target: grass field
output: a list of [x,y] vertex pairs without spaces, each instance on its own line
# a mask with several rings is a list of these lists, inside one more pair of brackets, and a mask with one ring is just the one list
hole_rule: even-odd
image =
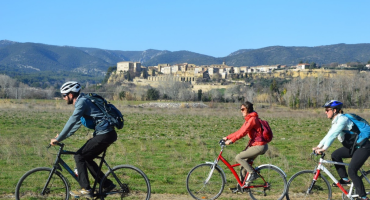
[[[125,114],[125,126],[122,130],[118,130],[119,139],[109,148],[107,160],[111,166],[122,164],[130,164],[138,167],[144,171],[150,179],[153,193],[180,194],[187,194],[185,183],[186,177],[191,168],[198,164],[214,160],[220,150],[218,142],[221,138],[239,129],[243,122],[239,108],[240,104],[213,104],[212,108],[194,109],[187,108],[171,109],[137,108],[130,107],[131,102],[113,102]],[[52,137],[61,131],[73,110],[73,106],[67,106],[63,100],[0,100],[0,198],[10,197],[14,191],[16,183],[25,172],[36,167],[50,167],[54,160],[55,149],[45,150],[47,145]],[[279,107],[267,108],[260,109],[257,104],[256,110],[262,119],[267,119],[274,133],[274,139],[269,145],[269,151],[255,160],[256,165],[270,163],[280,167],[287,174],[288,179],[295,173],[304,169],[314,169],[315,163],[310,158],[311,148],[317,145],[327,132],[330,126],[330,120],[326,119],[323,109],[301,110],[291,110]],[[68,150],[77,150],[90,137],[92,131],[82,127],[76,134],[64,141]],[[227,147],[223,154],[230,163],[235,163],[234,156],[243,149],[249,140],[243,139]],[[225,170],[228,181],[224,193],[221,197],[230,193],[227,188],[235,185],[232,174],[227,171],[225,166],[221,163],[221,167]],[[345,110],[345,112],[354,112],[368,120],[370,119],[370,111]],[[70,166],[74,168],[74,161],[72,156],[64,156]],[[342,145],[336,140],[330,149],[328,154]],[[75,181],[64,172],[74,189],[79,186]],[[328,166],[333,172],[337,176],[333,166]],[[368,161],[365,168],[370,169]],[[333,192],[339,192],[335,188]]]

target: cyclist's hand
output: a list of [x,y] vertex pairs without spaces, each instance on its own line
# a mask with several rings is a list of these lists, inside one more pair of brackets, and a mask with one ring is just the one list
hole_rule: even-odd
[[224,137],[223,140],[226,141],[227,141],[227,137]]
[[51,138],[50,145],[52,145],[53,146],[57,144],[58,142],[54,137],[52,140]]
[[225,144],[228,145],[233,143],[232,140],[226,140]]
[[315,151],[317,149],[319,149],[319,147],[313,147],[312,150]]
[[324,149],[318,148],[314,150],[316,154],[320,155],[321,154],[326,150]]

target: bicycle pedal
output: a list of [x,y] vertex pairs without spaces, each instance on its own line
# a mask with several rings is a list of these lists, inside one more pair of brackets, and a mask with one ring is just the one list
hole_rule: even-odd
[[243,190],[239,185],[235,188],[228,188],[233,192],[231,193],[238,194],[243,194],[244,192],[243,193],[244,188]]
[[243,192],[237,189],[231,191],[233,192],[231,193],[236,194],[243,194]]

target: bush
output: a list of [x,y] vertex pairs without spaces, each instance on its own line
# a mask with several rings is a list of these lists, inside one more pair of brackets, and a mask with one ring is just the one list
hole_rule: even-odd
[[150,100],[155,100],[159,99],[159,91],[154,88],[150,88],[149,90],[148,88],[147,95],[147,99]]

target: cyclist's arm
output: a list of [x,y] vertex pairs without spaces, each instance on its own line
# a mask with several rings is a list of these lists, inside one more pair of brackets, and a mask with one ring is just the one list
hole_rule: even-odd
[[256,123],[257,118],[256,117],[252,117],[249,121],[244,122],[244,123],[241,128],[237,131],[233,133],[226,137],[227,139],[232,141],[233,143],[248,134],[252,130]]
[[335,139],[340,134],[341,134],[344,129],[347,125],[348,121],[348,118],[343,116],[337,116],[339,117],[336,123],[332,125],[332,126],[326,136],[322,139],[317,147],[324,150],[328,149],[331,145]]
[[81,98],[80,101],[77,102],[75,106],[75,109],[72,115],[69,119],[65,125],[63,129],[56,139],[59,143],[60,142],[65,139],[72,135],[78,130],[81,125],[81,123],[80,119],[87,108],[88,108],[86,103]]

